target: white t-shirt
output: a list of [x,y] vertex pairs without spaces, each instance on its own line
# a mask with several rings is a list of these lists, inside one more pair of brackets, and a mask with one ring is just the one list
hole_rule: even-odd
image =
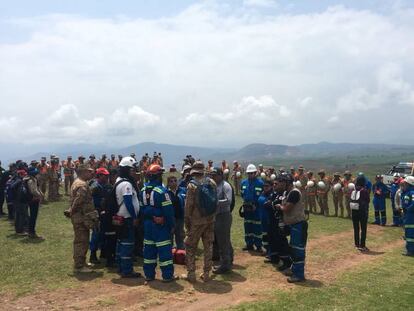
[[[120,205],[117,215],[126,218],[131,218],[131,216],[128,211],[124,203],[124,199],[123,196],[126,195],[132,195],[132,201],[135,211],[136,215],[138,215],[140,208],[139,202],[138,198],[137,193],[132,185],[129,181],[122,181],[116,188],[116,197],[119,207]],[[117,182],[123,178],[118,177],[116,181]]]

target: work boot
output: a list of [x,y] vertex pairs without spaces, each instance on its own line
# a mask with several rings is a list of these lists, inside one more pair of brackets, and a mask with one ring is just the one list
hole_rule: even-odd
[[162,282],[165,283],[169,283],[175,281],[179,279],[179,277],[174,275],[175,276],[170,277],[172,278],[167,279],[163,279]]
[[305,278],[301,279],[303,278],[299,278],[295,276],[292,276],[287,279],[288,283],[292,283],[303,282],[305,281]]
[[221,266],[216,269],[212,271],[214,272],[212,273],[217,274],[226,274],[232,271],[228,268],[225,268]]
[[206,282],[210,281],[210,277],[209,272],[202,272],[204,273],[200,274],[200,277],[202,281],[206,283]]
[[75,268],[74,272],[77,273],[92,273],[93,271],[93,270],[87,267],[84,267],[80,268]]
[[196,277],[194,272],[190,272],[186,274],[182,274],[181,277],[181,279],[187,280],[188,282],[192,283],[196,282]]
[[276,269],[281,272],[282,272],[287,269],[290,269],[291,265],[287,264],[288,263],[284,263],[279,267]]
[[414,257],[414,253],[410,253],[406,252],[407,253],[402,253],[403,256],[412,257]]
[[250,251],[254,250],[253,246],[246,246],[242,248],[242,251]]
[[100,264],[100,262],[98,258],[97,259],[96,251],[91,251],[90,258],[90,263],[95,264]]
[[256,247],[256,252],[257,252],[264,256],[266,255],[266,251],[261,247]]
[[46,240],[41,236],[40,236],[35,233],[29,233],[28,236],[28,238],[32,239],[41,240],[41,241]]
[[140,278],[142,276],[141,273],[137,272],[132,272],[128,274],[121,274],[121,278]]

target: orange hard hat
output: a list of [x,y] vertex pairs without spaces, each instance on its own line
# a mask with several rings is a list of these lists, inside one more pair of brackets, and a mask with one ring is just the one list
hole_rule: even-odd
[[164,170],[163,169],[160,165],[156,164],[151,164],[148,168],[146,172],[149,175],[155,175],[162,174]]

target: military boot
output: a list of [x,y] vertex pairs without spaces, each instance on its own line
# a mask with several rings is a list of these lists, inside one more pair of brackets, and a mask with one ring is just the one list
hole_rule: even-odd
[[90,258],[90,263],[95,264],[100,264],[100,262],[98,258],[97,257],[96,251],[91,251]]
[[200,277],[202,281],[206,283],[206,282],[210,281],[211,278],[210,277],[209,272],[202,272],[204,273],[200,274]]
[[196,276],[194,272],[189,272],[186,274],[181,275],[181,279],[187,280],[188,282],[192,283],[196,282]]

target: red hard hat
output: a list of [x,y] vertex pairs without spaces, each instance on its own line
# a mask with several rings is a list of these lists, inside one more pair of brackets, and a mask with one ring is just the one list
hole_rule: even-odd
[[146,172],[149,175],[155,175],[163,173],[164,170],[163,169],[160,165],[156,164],[151,164],[148,168]]
[[110,175],[109,171],[105,168],[101,167],[102,168],[99,168],[96,170],[96,174],[99,175]]

